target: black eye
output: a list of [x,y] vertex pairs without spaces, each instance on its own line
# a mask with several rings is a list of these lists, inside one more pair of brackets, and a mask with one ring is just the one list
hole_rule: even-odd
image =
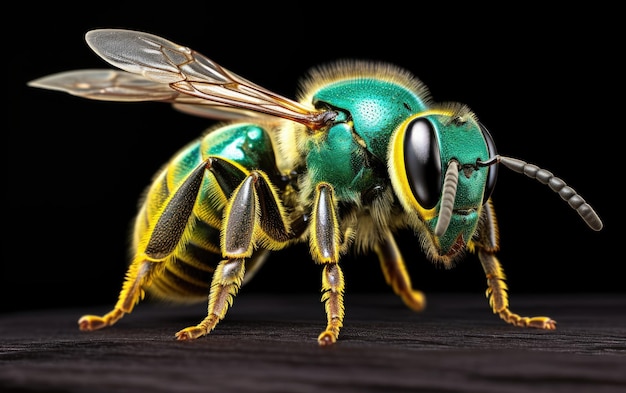
[[[483,198],[483,204],[487,201],[491,195],[495,187],[496,182],[498,173],[498,164],[488,166],[488,175]],[[489,158],[494,158],[497,154],[495,144],[492,137],[487,129],[483,124],[479,122],[479,125],[488,148]]]
[[404,145],[404,158],[407,177],[412,191],[418,203],[423,207],[427,209],[433,208],[439,201],[441,194],[441,181],[442,173],[440,151],[438,140],[435,130],[431,122],[423,118],[418,118],[408,124],[405,136]]

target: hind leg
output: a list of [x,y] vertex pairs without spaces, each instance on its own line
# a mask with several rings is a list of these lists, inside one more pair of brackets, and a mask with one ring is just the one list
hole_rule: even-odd
[[[100,329],[114,324],[125,314],[130,313],[133,308],[144,295],[144,288],[149,285],[151,277],[162,269],[166,260],[176,249],[187,226],[205,173],[207,162],[202,162],[193,170],[163,204],[162,208],[158,210],[153,216],[147,217],[149,221],[154,223],[146,240],[140,241],[137,247],[138,251],[127,272],[125,280],[117,302],[113,310],[102,316],[86,315],[78,320],[79,330],[88,331]],[[141,212],[137,219],[144,219],[145,210]]]
[[118,301],[113,309],[103,316],[91,315],[84,315],[79,319],[78,323],[80,331],[91,331],[100,329],[114,324],[126,314],[131,313],[134,307],[144,296],[143,288],[152,272],[153,268],[160,262],[152,262],[144,260],[138,260],[132,264],[128,270]]

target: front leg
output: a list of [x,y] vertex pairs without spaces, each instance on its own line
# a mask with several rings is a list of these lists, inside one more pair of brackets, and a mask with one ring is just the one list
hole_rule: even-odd
[[506,279],[501,265],[495,254],[499,247],[498,242],[497,223],[490,199],[485,205],[482,213],[483,217],[483,225],[480,230],[479,237],[475,244],[478,254],[479,259],[486,275],[488,287],[486,293],[491,307],[494,313],[498,314],[504,321],[515,326],[536,328],[550,330],[556,329],[556,321],[544,316],[528,317],[524,317],[510,311],[509,306],[507,290]]
[[335,203],[333,199],[333,188],[328,184],[322,183],[317,186],[316,191],[315,203],[313,208],[312,217],[310,244],[311,254],[316,262],[325,265],[322,277],[322,300],[325,304],[325,309],[327,317],[327,327],[318,337],[318,343],[322,346],[334,344],[338,338],[340,330],[343,325],[344,313],[344,280],[342,271],[338,263],[341,245],[341,237]]

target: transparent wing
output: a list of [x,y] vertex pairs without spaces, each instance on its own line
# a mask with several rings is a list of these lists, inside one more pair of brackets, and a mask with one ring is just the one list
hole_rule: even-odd
[[43,77],[29,82],[29,86],[61,91],[74,95],[86,98],[109,101],[126,101],[130,102],[139,101],[174,101],[181,94],[173,89],[169,85],[155,82],[129,72],[106,69],[95,69],[91,70],[79,70],[63,72]]
[[[60,91],[81,97],[96,100],[129,102],[150,101],[161,101],[173,103],[174,108],[182,112],[197,116],[221,120],[246,120],[255,119],[269,121],[277,118],[258,112],[224,106],[216,106],[204,104],[202,99],[196,98],[199,104],[179,103],[175,101],[182,95],[177,91],[172,89],[169,85],[148,80],[141,76],[122,71],[109,69],[91,69],[70,71],[54,74],[34,80],[28,83],[30,86]],[[192,97],[188,97],[186,101],[191,101]],[[178,101],[184,101],[181,97]]]
[[196,51],[151,34],[129,30],[101,29],[89,31],[86,35],[87,44],[106,61],[124,71],[112,70],[78,70],[53,75],[30,82],[31,86],[53,89],[92,99],[123,101],[164,101],[174,103],[179,110],[206,117],[235,116],[236,111],[241,111],[243,117],[248,117],[250,111],[292,120],[304,124],[313,129],[322,128],[335,116],[335,112],[322,112],[276,94],[229,71]]

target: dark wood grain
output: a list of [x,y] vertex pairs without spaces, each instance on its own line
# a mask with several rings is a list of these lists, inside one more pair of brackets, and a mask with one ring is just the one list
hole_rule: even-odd
[[48,310],[6,314],[0,317],[0,391],[103,392],[477,392],[485,393],[522,392],[626,392],[626,295],[579,294],[568,296],[515,296],[511,307],[519,313],[550,316],[558,321],[557,331],[542,331],[508,326],[491,313],[484,298],[475,294],[432,294],[426,311],[418,314],[408,311],[393,295],[348,295],[345,325],[337,345],[327,348],[317,347],[316,337],[324,326],[323,308],[316,295],[241,295],[225,319],[210,336],[189,343],[174,340],[174,332],[200,320],[204,314],[204,304],[174,308],[144,303],[112,328],[90,333],[78,332],[76,321],[82,313],[104,312],[107,308]]

